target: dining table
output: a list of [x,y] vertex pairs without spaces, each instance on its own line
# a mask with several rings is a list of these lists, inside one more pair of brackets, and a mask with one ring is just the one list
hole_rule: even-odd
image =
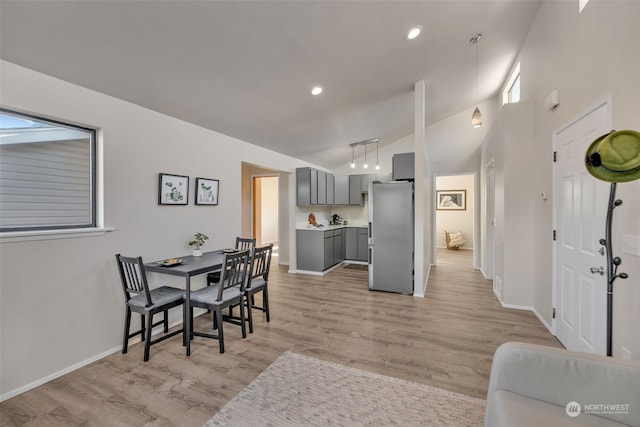
[[190,341],[192,325],[190,312],[191,312],[190,296],[191,288],[191,277],[202,274],[221,269],[225,253],[231,251],[228,249],[221,249],[203,253],[201,256],[183,256],[175,258],[171,258],[171,260],[179,260],[179,262],[168,263],[164,260],[156,261],[144,264],[146,271],[157,273],[183,277],[185,278],[185,305],[184,332],[186,335],[186,355],[190,356]]

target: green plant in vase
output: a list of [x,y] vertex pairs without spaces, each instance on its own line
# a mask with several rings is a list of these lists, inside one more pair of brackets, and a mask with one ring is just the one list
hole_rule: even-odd
[[202,256],[202,250],[201,248],[209,238],[208,236],[202,233],[198,232],[196,233],[195,233],[192,240],[188,242],[188,245],[193,247],[193,256]]

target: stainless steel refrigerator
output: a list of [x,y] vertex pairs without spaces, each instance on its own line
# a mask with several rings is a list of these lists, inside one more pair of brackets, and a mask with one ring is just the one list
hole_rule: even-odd
[[414,191],[413,182],[387,182],[386,183],[374,182],[369,185],[369,289],[407,294],[413,294],[414,284]]

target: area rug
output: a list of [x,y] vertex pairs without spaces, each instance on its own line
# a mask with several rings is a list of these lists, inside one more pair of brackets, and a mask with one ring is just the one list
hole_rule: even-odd
[[486,401],[460,394],[344,366],[289,352],[285,352],[205,424],[206,427],[215,426],[388,426],[396,425],[411,426],[482,426]]

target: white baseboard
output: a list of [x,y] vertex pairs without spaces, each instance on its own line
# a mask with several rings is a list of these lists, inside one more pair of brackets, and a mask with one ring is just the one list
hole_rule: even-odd
[[513,309],[529,311],[533,311],[533,308],[529,306],[518,305],[510,304],[506,304],[501,301],[500,302],[503,308]]
[[556,336],[556,334],[554,328],[546,322],[546,321],[540,313],[534,308],[532,308],[532,311],[541,322],[549,331],[552,335]]
[[56,372],[42,378],[1,395],[0,396],[0,403],[11,398],[35,388],[46,383],[92,363],[117,352],[122,350],[120,345],[97,355]]
[[[0,402],[1,402],[33,389],[48,382],[63,376],[76,370],[88,365],[117,352],[122,351],[122,345],[117,346],[85,360],[84,360],[25,385],[1,395],[0,396]],[[129,339],[129,346],[140,342],[140,338],[139,336]],[[169,328],[182,324],[182,319],[170,323]],[[151,336],[154,336],[163,333],[161,325],[154,328],[158,330]],[[202,311],[202,313],[206,312],[206,310],[200,309],[196,309]]]

